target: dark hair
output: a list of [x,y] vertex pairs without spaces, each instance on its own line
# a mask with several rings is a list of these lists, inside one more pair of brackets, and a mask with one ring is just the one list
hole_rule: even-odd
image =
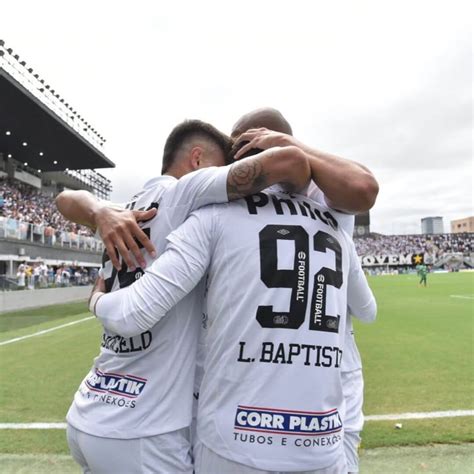
[[[230,154],[232,160],[235,160],[235,156],[238,151],[245,145],[249,143],[249,141],[242,141],[238,142],[234,142]],[[242,159],[261,153],[265,150],[257,148],[252,148],[245,153],[239,158]]]
[[172,165],[173,165],[179,151],[184,144],[192,139],[201,138],[210,142],[218,146],[222,151],[224,155],[226,163],[231,162],[229,157],[232,142],[229,137],[210,124],[199,120],[185,120],[174,128],[168,137],[166,141],[163,154],[162,169],[162,174],[167,172]]

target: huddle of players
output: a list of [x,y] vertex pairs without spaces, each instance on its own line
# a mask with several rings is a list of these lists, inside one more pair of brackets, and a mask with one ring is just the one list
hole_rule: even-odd
[[[357,259],[351,239],[353,216],[332,210],[326,204],[347,210],[346,202],[356,205],[361,187],[340,186],[350,170],[353,183],[368,181],[371,206],[377,192],[374,178],[359,165],[312,150],[293,139],[289,125],[279,112],[266,108],[244,116],[233,129],[240,145],[249,141],[234,155],[239,158],[255,147],[262,152],[224,167],[230,149],[226,137],[208,124],[188,120],[174,129],[165,145],[163,176],[150,180],[128,206],[136,210],[159,208],[158,216],[143,224],[141,231],[153,241],[159,258],[145,252],[147,272],[126,263],[105,259],[103,271],[105,288],[96,288],[90,303],[105,329],[100,354],[80,386],[68,415],[68,439],[72,454],[86,472],[193,472],[189,435],[197,344],[201,336],[200,385],[197,432],[194,444],[194,467],[197,472],[356,472],[356,447],[361,418],[362,386],[360,363],[351,332],[349,312],[367,321],[375,318],[375,303]],[[93,226],[120,220],[124,215],[80,194],[66,193],[58,201],[58,207],[69,218]],[[114,245],[124,254],[136,244],[121,226],[122,242]],[[344,372],[351,374],[349,394],[341,383],[341,355]],[[343,394],[356,399],[345,414]],[[343,420],[346,430],[344,439],[350,467],[346,467],[343,443]],[[276,130],[254,129],[240,135],[240,131],[263,126]],[[352,343],[351,358],[346,362],[347,345]],[[318,185],[305,189],[310,179]],[[140,217],[152,217],[151,210]]]

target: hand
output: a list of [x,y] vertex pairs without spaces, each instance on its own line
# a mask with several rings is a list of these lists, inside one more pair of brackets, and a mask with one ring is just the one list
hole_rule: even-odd
[[95,214],[95,223],[100,236],[103,241],[109,256],[114,267],[119,271],[121,267],[117,252],[121,255],[130,270],[134,270],[135,266],[131,253],[140,267],[145,268],[145,260],[136,241],[141,243],[148,253],[154,258],[156,257],[156,252],[153,245],[145,233],[139,226],[137,222],[146,221],[156,216],[157,210],[155,208],[145,211],[141,211],[120,209],[104,206]]
[[[258,129],[249,129],[238,137],[235,142],[233,148],[235,153],[234,158],[236,160],[240,159],[247,152],[252,149],[258,149],[265,150],[269,148],[293,145],[298,144],[292,136],[282,133],[269,130],[265,128],[260,128]],[[243,143],[246,143],[239,149],[238,149]]]
[[92,290],[89,298],[88,303],[89,310],[93,313],[95,313],[95,305],[97,301],[98,297],[94,302],[93,307],[91,307],[91,303],[93,300],[94,296],[98,293],[104,293],[106,292],[105,281],[101,276],[98,276],[96,280]]

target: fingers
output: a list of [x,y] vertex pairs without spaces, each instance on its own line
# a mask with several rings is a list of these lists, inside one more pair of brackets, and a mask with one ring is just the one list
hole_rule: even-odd
[[256,138],[242,146],[236,153],[234,156],[234,160],[239,160],[242,156],[250,150],[256,148],[260,148],[257,146],[258,140],[258,138]]
[[[261,133],[261,129],[251,129],[246,132],[242,133],[235,141],[234,146],[237,146],[239,143],[253,140],[257,135],[258,137]],[[267,129],[262,129],[265,130]]]
[[[157,255],[156,250],[153,244],[146,233],[137,225],[136,226],[133,231],[134,236],[143,247],[149,253],[152,258],[156,258]],[[141,251],[140,254],[141,256]]]
[[154,259],[157,255],[154,247],[148,236],[140,227],[136,222],[149,220],[156,216],[157,210],[155,208],[145,211],[120,211],[105,209],[102,214],[100,220],[99,231],[112,264],[117,270],[121,269],[122,265],[119,259],[119,254],[127,266],[132,271],[136,269],[137,264],[143,268],[147,265],[141,250],[142,246]]
[[[146,264],[145,260],[135,239],[133,236],[127,233],[123,237],[125,244],[129,251],[130,256],[130,252],[140,267],[145,268]],[[129,264],[127,262],[128,267],[132,270]],[[134,266],[133,262],[131,266]]]
[[156,216],[157,212],[157,208],[153,208],[146,211],[133,211],[133,214],[137,222],[142,222],[147,221],[151,219]]
[[[129,246],[130,238],[133,242],[133,238],[124,224],[108,231],[105,235],[102,235],[102,239],[107,250],[107,253],[115,269],[120,271],[122,267],[119,257],[120,255],[130,270],[134,270],[136,266],[129,251]],[[132,246],[136,253],[138,247],[134,241],[135,248]]]
[[117,270],[121,270],[121,264],[117,255],[117,250],[129,269],[133,271],[136,267],[135,261],[140,267],[145,268],[146,262],[141,250],[140,249],[140,243],[154,259],[156,256],[156,251],[152,243],[144,231],[135,223],[126,228],[120,228],[108,237],[103,238],[109,256],[113,265]]
[[[124,239],[124,237],[120,236],[122,237],[118,238],[114,244],[117,250],[126,264],[126,265],[130,271],[134,271],[136,268],[136,266],[132,258]],[[116,269],[120,270],[122,266],[118,265],[120,266]]]
[[[137,225],[132,225],[131,231],[133,235],[140,243],[151,256],[152,258],[156,258],[156,252],[154,246],[149,238],[141,228]],[[147,221],[155,217],[158,211],[155,207],[146,211],[133,211],[133,214],[137,222],[143,221]]]
[[106,249],[108,255],[114,268],[118,270],[118,272],[121,268],[121,266],[117,251],[113,241],[110,237],[102,237],[102,239]]

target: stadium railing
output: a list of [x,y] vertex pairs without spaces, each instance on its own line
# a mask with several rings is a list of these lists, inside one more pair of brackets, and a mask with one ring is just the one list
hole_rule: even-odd
[[32,242],[48,246],[63,247],[101,253],[104,249],[102,241],[92,236],[82,235],[77,233],[64,230],[55,230],[52,226],[33,224],[10,218],[0,217],[0,239],[13,239]]

